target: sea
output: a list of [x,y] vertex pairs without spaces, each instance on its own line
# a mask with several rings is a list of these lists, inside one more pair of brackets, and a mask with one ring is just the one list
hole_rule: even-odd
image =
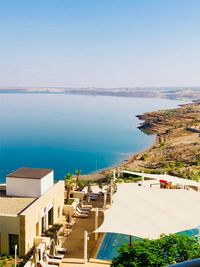
[[63,179],[67,172],[74,173],[78,168],[82,174],[89,174],[122,163],[131,155],[145,149],[153,144],[155,140],[155,135],[147,135],[138,129],[140,122],[136,115],[149,111],[174,108],[183,103],[183,101],[157,98],[132,98],[124,97],[102,96],[77,95],[58,93],[0,93],[0,183],[5,182],[5,176],[20,167],[50,168],[54,170],[55,179]]

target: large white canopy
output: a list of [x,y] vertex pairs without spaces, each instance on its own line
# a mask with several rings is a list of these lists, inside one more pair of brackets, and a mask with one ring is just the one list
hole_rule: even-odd
[[200,225],[200,193],[195,191],[191,191],[179,189],[163,189],[143,187],[128,183],[118,184],[118,189],[116,193],[113,197],[113,204],[111,208],[105,211],[104,222],[95,232],[105,232],[118,233],[140,237],[154,239],[159,238],[161,234],[167,234],[174,233],[195,228]]
[[178,177],[165,174],[152,174],[136,172],[126,171],[124,169],[123,173],[130,174],[146,178],[157,180],[157,181],[162,180],[166,180],[167,182],[171,182],[177,184],[179,184],[187,186],[191,186],[200,187],[200,183],[196,181],[187,179],[181,178]]

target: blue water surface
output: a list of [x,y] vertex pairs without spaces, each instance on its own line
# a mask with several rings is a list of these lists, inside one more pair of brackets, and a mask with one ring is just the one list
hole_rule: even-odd
[[142,112],[176,107],[182,101],[150,98],[133,98],[101,96],[92,96],[61,94],[0,94],[0,182],[5,181],[5,175],[14,170],[20,167],[31,167],[54,168],[56,179],[62,179],[67,172],[74,172],[74,170],[79,169],[85,174],[120,163],[131,154],[139,151],[151,145],[154,141],[155,136],[148,136],[137,129],[139,122],[135,115],[144,113]]
[[[113,233],[106,233],[106,234],[99,250],[97,255],[97,259],[104,260],[113,260],[113,258],[118,256],[119,255],[118,251],[122,244],[129,244],[130,242],[130,236],[121,234]],[[177,233],[177,234],[181,235],[185,235],[190,237],[194,237],[197,241],[199,237],[199,228],[195,228],[195,229],[188,230]],[[134,237],[132,236],[131,238],[133,244],[135,242],[133,241],[140,238]]]

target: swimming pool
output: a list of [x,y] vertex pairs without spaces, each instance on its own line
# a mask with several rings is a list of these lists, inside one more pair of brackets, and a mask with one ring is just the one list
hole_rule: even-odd
[[[115,257],[118,256],[118,249],[120,248],[122,244],[129,244],[130,240],[130,237],[127,235],[112,233],[107,233],[105,236],[102,244],[97,255],[97,259],[104,260],[111,260]],[[176,233],[178,234],[190,236],[193,236],[198,239],[199,235],[199,228],[194,229],[188,230],[182,232]],[[132,237],[132,239],[133,243],[135,239],[139,239],[136,237]]]
[[[129,244],[130,240],[130,237],[127,235],[112,233],[107,233],[104,238],[103,242],[99,250],[97,257],[97,259],[106,260],[111,260],[118,255],[118,250],[121,246],[123,244]],[[136,237],[132,237],[132,241],[134,241],[134,239],[139,239]]]

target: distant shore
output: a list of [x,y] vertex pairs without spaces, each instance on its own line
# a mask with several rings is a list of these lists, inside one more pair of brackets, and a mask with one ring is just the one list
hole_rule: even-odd
[[185,99],[189,101],[197,99],[200,99],[200,87],[184,87],[180,88],[174,87],[160,87],[156,88],[152,87],[137,87],[131,88],[127,87],[113,88],[97,88],[93,87],[89,88],[78,88],[56,87],[0,87],[0,93],[32,93],[55,94],[66,94],[85,95],[98,96],[96,95],[103,96],[128,97],[136,97],[155,98],[178,99]]
[[[144,171],[148,173],[162,173],[166,172],[169,174],[185,178],[196,180],[200,180],[200,157],[199,153],[200,149],[200,101],[195,101],[197,102],[183,105],[175,109],[152,112],[148,112],[138,116],[139,119],[143,121],[139,127],[140,130],[154,134],[156,134],[156,141],[151,147],[144,150],[131,156],[128,160],[117,166],[108,168],[101,172],[104,176],[111,175],[113,169],[124,169],[132,171]],[[102,177],[96,174],[90,175],[92,180],[99,179]]]

